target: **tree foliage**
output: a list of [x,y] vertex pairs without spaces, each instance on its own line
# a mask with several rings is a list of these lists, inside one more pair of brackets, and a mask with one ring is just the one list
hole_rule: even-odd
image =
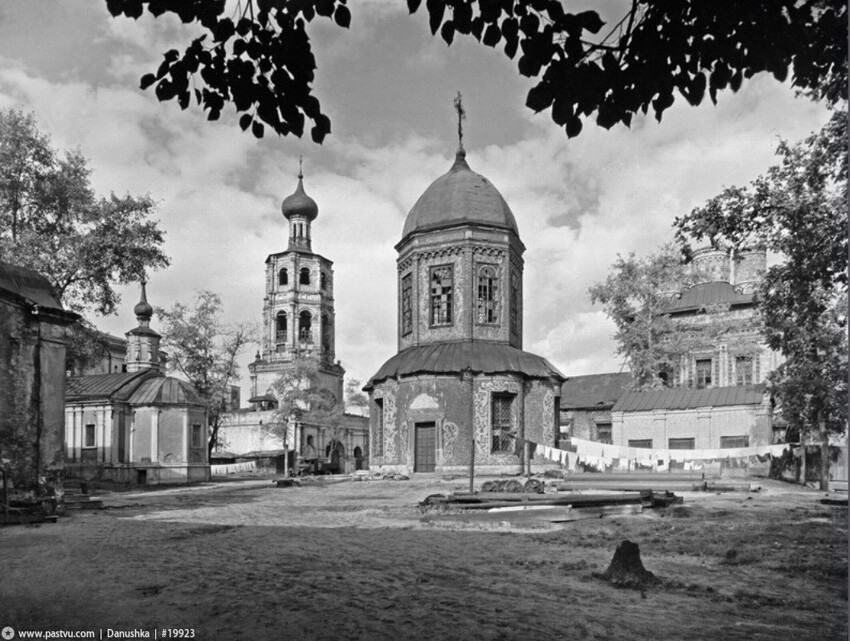
[[[696,106],[708,95],[713,103],[721,90],[737,91],[746,79],[765,71],[783,82],[791,74],[793,86],[831,104],[847,96],[847,4],[838,0],[773,0],[769,2],[700,0],[634,0],[623,4],[623,13],[614,24],[605,24],[596,10],[568,11],[561,0],[425,0],[430,30],[450,45],[459,34],[491,47],[501,46],[506,56],[517,61],[518,73],[540,80],[528,93],[526,105],[536,112],[551,108],[551,117],[571,137],[581,132],[583,120],[595,114],[596,123],[608,129],[619,122],[628,126],[636,113],[651,110],[659,121],[678,95]],[[230,14],[224,0],[105,0],[112,15],[139,18],[146,9],[155,16],[172,12],[185,23],[197,23],[205,31],[182,52],[169,49],[157,71],[142,76],[141,88],[153,87],[159,100],[176,100],[184,110],[194,98],[214,121],[229,102],[241,113],[240,126],[261,138],[267,125],[280,135],[302,135],[306,119],[312,120],[311,137],[319,144],[330,131],[330,124],[311,88],[317,69],[306,25],[319,16],[348,29],[352,18],[346,0],[241,0]],[[423,0],[405,0],[411,15],[419,10]]]
[[114,286],[142,280],[148,271],[167,266],[170,262],[161,249],[164,237],[156,222],[150,219],[156,208],[155,203],[147,196],[140,197],[111,195],[107,198],[97,198],[90,185],[90,171],[80,151],[70,151],[61,156],[52,146],[48,137],[37,129],[33,115],[13,110],[0,110],[0,259],[34,269],[48,278],[65,306],[79,313],[95,312],[104,315],[114,313],[120,298]]
[[787,361],[771,375],[771,383],[782,404],[783,416],[803,433],[817,430],[825,440],[828,432],[844,432],[847,422],[847,287],[848,281],[847,156],[847,109],[837,110],[821,131],[796,144],[781,142],[778,148],[779,163],[746,187],[731,187],[676,222],[679,240],[708,240],[715,246],[735,248],[759,244],[783,257],[781,263],[769,268],[760,291],[760,307],[767,344],[784,355]]
[[239,374],[238,358],[255,338],[255,329],[249,325],[227,326],[221,322],[222,305],[218,295],[208,290],[197,291],[194,307],[178,302],[169,309],[157,308],[156,312],[161,321],[162,347],[169,356],[169,370],[180,374],[193,385],[207,406],[209,422],[209,452],[213,450],[219,439],[219,430],[223,415],[227,411],[230,397],[230,386],[238,380]]
[[102,334],[95,329],[90,317],[92,313],[103,315],[114,313],[120,301],[116,286],[141,281],[149,271],[168,266],[169,260],[161,248],[165,236],[152,218],[157,206],[149,197],[120,196],[98,197],[90,186],[90,170],[80,150],[57,153],[46,134],[37,128],[34,116],[11,109],[0,110],[0,260],[34,269],[48,278],[65,307],[84,315],[73,327],[68,352],[68,364],[79,366],[101,357],[106,348]]
[[663,374],[667,376],[666,383],[671,382],[670,377],[678,368],[680,356],[693,347],[693,328],[685,328],[665,313],[674,295],[695,282],[698,278],[683,261],[681,253],[672,245],[664,245],[656,253],[640,259],[633,252],[625,257],[619,255],[605,281],[593,285],[589,291],[591,302],[602,305],[607,316],[614,321],[617,330],[614,337],[618,344],[618,353],[623,355],[630,368],[634,389],[647,389],[666,385]]

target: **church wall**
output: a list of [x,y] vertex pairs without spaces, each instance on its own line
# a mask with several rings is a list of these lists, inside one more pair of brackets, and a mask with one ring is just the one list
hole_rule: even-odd
[[[545,381],[530,381],[524,384],[521,375],[507,375],[495,376],[479,375],[465,380],[458,376],[420,376],[406,377],[400,382],[386,381],[376,386],[372,393],[371,434],[373,449],[370,459],[370,468],[389,469],[408,474],[414,471],[415,457],[415,427],[416,423],[435,422],[437,430],[436,457],[436,473],[468,473],[471,457],[470,417],[475,438],[475,470],[483,474],[518,473],[521,462],[514,452],[492,451],[492,399],[494,392],[515,395],[511,407],[511,420],[514,432],[533,441],[551,445],[555,443],[555,392],[558,384]],[[376,398],[382,403],[383,411],[379,411]]]
[[186,462],[187,458],[186,427],[186,415],[185,410],[168,408],[160,411],[158,425],[158,452],[157,461],[165,463],[173,463]]

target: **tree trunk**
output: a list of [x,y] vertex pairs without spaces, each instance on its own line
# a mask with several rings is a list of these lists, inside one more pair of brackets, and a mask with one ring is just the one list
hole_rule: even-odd
[[820,476],[819,489],[825,491],[829,491],[829,468],[830,458],[828,433],[821,413],[818,411],[818,425],[821,443],[820,446]]

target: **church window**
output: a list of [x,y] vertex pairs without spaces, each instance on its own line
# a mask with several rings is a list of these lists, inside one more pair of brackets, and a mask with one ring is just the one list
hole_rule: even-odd
[[276,315],[276,343],[281,344],[286,342],[287,338],[287,313],[282,311]]
[[708,388],[712,386],[712,370],[713,361],[710,359],[697,359],[695,362],[695,380],[697,389]]
[[498,318],[496,310],[497,290],[497,281],[496,270],[493,266],[487,265],[479,267],[478,274],[477,313],[479,323],[498,323]]
[[202,441],[202,433],[200,424],[192,424],[191,441],[191,448],[200,448],[203,446]]
[[304,285],[310,285],[310,272],[309,268],[305,267],[300,270],[299,284]]
[[96,447],[95,434],[96,426],[93,424],[86,424],[85,426],[83,447],[91,448]]
[[648,449],[652,449],[653,445],[653,439],[629,439],[627,443],[628,443],[628,447],[633,448]]
[[736,356],[735,361],[736,385],[751,385],[754,383],[753,368],[753,358],[750,356]]
[[281,268],[278,274],[278,282],[279,286],[284,286],[288,284],[288,272],[287,268]]
[[514,395],[505,393],[496,393],[492,395],[491,408],[491,452],[509,452],[513,451],[513,437],[514,433],[513,429],[512,410]]
[[401,296],[401,307],[402,335],[409,335],[412,331],[412,274],[407,274],[402,277]]
[[431,269],[431,326],[452,324],[453,266],[439,266]]
[[602,443],[611,444],[613,443],[612,434],[612,423],[599,422],[595,424],[596,428],[596,440]]
[[304,310],[299,314],[299,341],[308,343],[312,342],[312,316],[309,311]]
[[325,272],[321,272],[320,275],[320,286],[322,290],[326,290],[327,288],[327,275]]
[[511,333],[515,335],[519,335],[519,274],[517,270],[512,270],[510,278],[510,317]]

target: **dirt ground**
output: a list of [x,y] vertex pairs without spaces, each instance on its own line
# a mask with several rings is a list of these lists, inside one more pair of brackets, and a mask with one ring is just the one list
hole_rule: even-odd
[[[756,493],[682,493],[685,504],[635,515],[571,522],[560,526],[444,525],[424,521],[417,503],[430,494],[468,488],[468,480],[349,481],[286,489],[274,488],[269,477],[182,488],[104,495],[105,510],[71,513],[54,525],[0,527],[0,629],[92,630],[108,639],[118,630],[163,639],[163,628],[188,630],[176,638],[283,640],[521,639],[828,640],[848,639],[848,508],[821,504],[822,492],[770,481],[757,481],[763,488]],[[643,591],[615,587],[599,579],[622,540],[638,542],[644,565],[662,581]]]

